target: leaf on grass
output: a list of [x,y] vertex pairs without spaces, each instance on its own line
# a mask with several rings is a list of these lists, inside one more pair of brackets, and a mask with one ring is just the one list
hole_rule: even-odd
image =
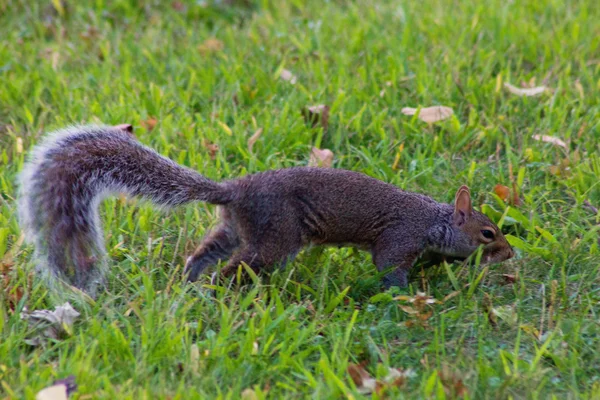
[[510,189],[506,186],[498,184],[494,186],[494,193],[501,199],[506,203],[510,196]]
[[440,371],[438,371],[438,377],[439,377],[445,392],[446,396],[453,399],[463,397],[467,395],[468,393],[466,386],[464,384],[463,379],[458,372],[452,371],[450,369],[447,365],[444,365]]
[[297,79],[295,75],[290,71],[286,69],[282,69],[279,76],[280,78],[281,79],[292,84],[292,85],[296,83],[297,81]]
[[67,391],[67,386],[63,384],[54,385],[41,390],[36,396],[36,400],[68,400]]
[[219,149],[219,145],[215,144],[211,142],[204,138],[203,145],[207,150],[209,152],[209,156],[213,161],[216,157],[217,152],[218,154]]
[[149,132],[150,132],[153,130],[157,123],[158,122],[156,118],[151,117],[144,121],[139,122],[141,123],[139,124],[144,128]]
[[32,336],[24,341],[33,346],[37,346],[44,343],[46,339],[60,339],[71,334],[72,327],[75,320],[80,314],[67,302],[61,306],[55,307],[55,311],[45,310],[37,310],[30,313],[26,309],[21,312],[21,319],[26,320],[32,330]]
[[332,151],[328,149],[320,149],[313,147],[311,151],[310,157],[308,165],[314,167],[322,167],[327,168],[331,167],[334,159],[334,155]]
[[502,278],[503,277],[506,284],[514,284],[516,281],[516,275],[510,274],[502,274]]
[[77,385],[75,381],[75,377],[72,375],[69,377],[55,381],[52,386],[46,388],[37,393],[36,400],[66,400],[68,396],[74,393],[77,389]]
[[414,308],[409,306],[399,305],[399,306],[402,310],[408,314],[413,315],[415,315],[419,313],[419,311],[415,309]]
[[545,86],[541,86],[529,88],[519,88],[514,86],[509,83],[504,83],[504,87],[511,93],[519,96],[523,96],[527,97],[534,96],[544,93],[548,88]]
[[535,135],[534,134],[533,139],[558,146],[562,147],[566,149],[567,149],[567,145],[564,141],[559,138],[551,136],[545,135]]
[[303,109],[302,113],[306,121],[310,123],[312,127],[318,126],[319,122],[325,132],[328,128],[329,118],[329,114],[330,108],[326,105],[317,105],[315,106],[310,106]]
[[357,388],[360,393],[367,394],[374,392],[376,390],[377,382],[374,378],[372,378],[368,372],[364,369],[362,365],[350,364],[348,367],[347,371]]
[[254,133],[248,140],[248,143],[247,141],[249,151],[252,152],[253,146],[258,140],[260,137],[263,131],[263,128],[258,128]]
[[402,387],[406,382],[407,378],[413,377],[416,374],[410,369],[405,370],[398,368],[388,368],[388,373],[380,382],[374,378],[364,369],[363,365],[349,364],[347,371],[357,388],[357,391],[362,394],[370,394],[374,392],[381,396],[382,391],[390,387]]
[[442,303],[444,303],[457,296],[461,294],[461,291],[454,291],[447,295],[443,298]]
[[433,106],[419,109],[415,108],[407,107],[404,108],[400,111],[405,115],[415,115],[419,110],[418,118],[427,123],[432,123],[444,120],[450,118],[453,114],[452,108],[444,106]]
[[210,53],[214,53],[222,51],[224,47],[224,43],[221,41],[215,38],[208,38],[210,39],[206,39],[203,43],[198,46],[198,51],[203,55],[209,54]]

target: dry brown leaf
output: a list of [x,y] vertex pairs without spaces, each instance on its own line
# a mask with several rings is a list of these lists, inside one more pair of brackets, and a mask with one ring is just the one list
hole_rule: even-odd
[[527,97],[534,96],[544,93],[548,88],[545,86],[541,86],[529,88],[519,88],[514,86],[509,83],[504,83],[504,87],[511,93],[519,96],[523,96]]
[[309,164],[307,165],[314,167],[322,167],[327,168],[331,167],[334,159],[334,155],[332,151],[328,149],[320,149],[313,147],[310,155]]
[[510,195],[510,189],[506,186],[498,184],[494,186],[494,193],[501,199],[505,202],[509,199]]
[[562,140],[559,138],[551,136],[545,135],[535,135],[534,134],[533,139],[558,146],[562,147],[566,149],[568,148],[567,144]]
[[370,375],[361,365],[353,364],[349,364],[347,371],[356,386],[358,391],[363,394],[367,394],[371,393],[375,391],[377,386],[377,381],[373,378]]
[[516,275],[510,274],[502,274],[502,278],[503,277],[506,284],[514,284],[516,281]]
[[209,156],[213,161],[216,157],[217,152],[218,154],[219,149],[219,145],[215,144],[211,142],[206,139],[204,139],[203,144],[209,153]]
[[357,388],[357,391],[363,394],[370,394],[374,392],[381,395],[384,390],[390,387],[402,387],[406,382],[407,378],[414,376],[414,372],[410,369],[404,370],[397,368],[388,368],[388,374],[380,382],[375,379],[364,369],[363,365],[349,364],[347,371]]
[[409,306],[399,305],[399,306],[402,310],[408,314],[413,315],[415,315],[419,313],[419,311],[415,309],[414,308]]
[[314,106],[310,106],[303,109],[302,112],[306,121],[310,123],[313,128],[319,123],[323,128],[325,132],[328,128],[329,116],[330,107],[326,105],[316,105]]
[[442,303],[444,303],[457,296],[461,294],[461,291],[454,291],[447,295],[443,298]]
[[263,131],[263,128],[258,128],[254,133],[248,140],[248,148],[250,152],[252,152],[253,146],[258,140],[260,137]]
[[[420,108],[418,118],[427,123],[432,123],[436,122],[450,118],[453,114],[452,108],[444,106],[434,106],[430,107]],[[405,107],[400,111],[405,115],[415,115],[418,110],[417,108]]]
[[158,122],[156,118],[151,117],[144,121],[139,122],[141,123],[139,124],[148,131],[150,132],[153,130],[157,123]]
[[450,368],[448,366],[444,365],[440,371],[438,371],[438,376],[442,383],[446,396],[453,399],[463,397],[468,394],[467,388],[464,384],[462,377],[456,372],[450,371]]
[[198,46],[198,50],[201,54],[205,55],[211,53],[222,51],[224,47],[224,43],[221,41],[215,38],[208,38],[210,39],[206,39],[203,43]]
[[295,75],[290,71],[286,69],[282,69],[280,73],[280,79],[281,79],[290,83],[293,85],[294,84],[297,82],[297,79]]

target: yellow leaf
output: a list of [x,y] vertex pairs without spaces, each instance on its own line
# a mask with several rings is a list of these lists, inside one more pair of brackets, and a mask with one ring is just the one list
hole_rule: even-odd
[[232,136],[232,131],[230,127],[224,123],[220,121],[217,121],[217,122],[226,133],[230,136]]

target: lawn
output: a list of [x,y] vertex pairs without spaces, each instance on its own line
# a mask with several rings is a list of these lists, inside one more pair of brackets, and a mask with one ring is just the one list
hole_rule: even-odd
[[[304,398],[595,398],[600,397],[600,197],[598,144],[600,134],[600,8],[593,0],[459,1],[215,1],[0,1],[0,399],[30,398],[57,380],[73,375],[78,386],[71,399]],[[476,260],[415,271],[409,289],[383,292],[369,254],[349,248],[309,248],[284,270],[258,277],[254,284],[210,288],[209,278],[190,285],[181,280],[185,258],[217,220],[215,207],[200,203],[165,212],[137,199],[110,198],[100,206],[111,268],[108,287],[93,301],[71,301],[81,314],[69,333],[36,346],[25,343],[34,333],[21,315],[23,310],[52,309],[63,302],[32,274],[32,247],[23,242],[16,215],[16,178],[29,150],[46,132],[76,123],[132,124],[139,141],[217,181],[264,170],[308,164],[312,146],[334,152],[333,168],[352,169],[449,203],[460,184],[470,185],[475,205],[501,226],[518,255],[501,265],[479,266]],[[443,121],[428,123],[402,112],[403,107],[451,106],[455,114]],[[372,395],[351,378],[362,368],[380,383]],[[505,83],[519,88],[546,87],[533,97],[512,94]],[[328,105],[329,117],[311,116],[306,107]]]

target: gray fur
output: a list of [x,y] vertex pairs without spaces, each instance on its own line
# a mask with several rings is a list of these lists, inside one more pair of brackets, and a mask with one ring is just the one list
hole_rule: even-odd
[[[202,201],[221,205],[221,223],[203,242],[187,262],[186,269],[189,280],[196,280],[205,269],[221,260],[230,260],[222,272],[223,276],[231,275],[242,261],[257,272],[267,266],[284,264],[308,244],[350,244],[370,249],[379,271],[394,268],[383,280],[386,286],[407,284],[406,274],[416,259],[425,253],[464,258],[484,243],[489,250],[487,261],[501,261],[512,256],[512,250],[496,226],[482,214],[469,210],[458,212],[451,205],[438,203],[429,197],[400,190],[396,187],[359,173],[346,170],[298,167],[264,172],[221,183],[214,182],[142,145],[122,127],[86,126],[66,129],[49,135],[33,149],[20,178],[19,212],[21,224],[29,240],[35,244],[37,269],[90,292],[103,280],[106,267],[103,238],[97,205],[106,196],[116,193],[145,197],[160,206],[176,206],[193,201]],[[497,234],[494,242],[482,242],[480,228],[489,225]],[[469,196],[467,188],[460,188],[463,198]]]

